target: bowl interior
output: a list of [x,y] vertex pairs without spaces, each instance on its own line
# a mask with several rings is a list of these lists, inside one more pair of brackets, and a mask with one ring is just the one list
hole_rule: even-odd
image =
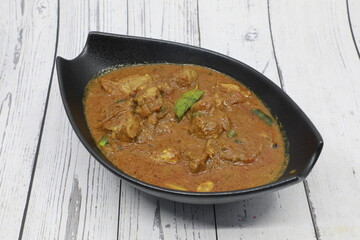
[[[320,134],[308,118],[286,93],[260,73],[248,66],[232,58],[207,50],[176,43],[150,39],[91,32],[89,36],[85,47],[81,54],[73,60],[66,60],[60,57],[57,58],[57,68],[61,93],[64,105],[70,121],[76,133],[84,145],[94,157],[110,170],[139,188],[156,195],[174,200],[189,202],[194,202],[195,197],[202,199],[199,203],[214,203],[235,200],[241,197],[270,190],[274,190],[300,181],[307,176],[313,167],[322,149],[323,142]],[[265,104],[280,123],[287,137],[288,145],[289,163],[283,175],[273,183],[251,189],[219,193],[194,193],[165,189],[144,183],[129,176],[114,167],[100,152],[92,138],[85,119],[82,102],[85,87],[90,80],[102,70],[117,65],[125,65],[151,63],[165,63],[194,64],[208,67],[228,75],[239,81],[252,90]]]

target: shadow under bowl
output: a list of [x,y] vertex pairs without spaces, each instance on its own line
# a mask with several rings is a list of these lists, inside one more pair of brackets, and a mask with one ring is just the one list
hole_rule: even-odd
[[[101,164],[121,178],[141,190],[153,195],[175,201],[199,204],[210,204],[231,202],[251,197],[266,192],[275,191],[302,181],[310,172],[319,156],[323,146],[323,140],[316,128],[304,113],[284,91],[256,70],[237,60],[215,52],[187,45],[160,40],[95,32],[90,32],[85,46],[81,54],[73,60],[66,60],[58,56],[56,62],[58,77],[63,104],[71,124],[80,140],[86,148]],[[288,143],[288,150],[289,160],[287,168],[281,177],[272,183],[252,188],[232,191],[203,193],[199,192],[187,192],[163,188],[146,183],[130,176],[114,166],[98,149],[88,129],[84,113],[83,104],[84,90],[88,82],[102,70],[118,65],[146,64],[159,63],[193,64],[211,68],[232,77],[246,86],[256,94],[270,110],[273,116],[275,116],[285,132]]]

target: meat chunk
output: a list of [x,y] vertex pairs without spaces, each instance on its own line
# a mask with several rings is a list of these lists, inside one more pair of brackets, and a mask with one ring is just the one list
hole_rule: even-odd
[[194,82],[197,79],[198,75],[196,71],[192,69],[190,69],[186,68],[174,73],[175,79],[176,84],[181,87],[189,87],[193,81]]
[[207,181],[205,182],[204,182],[198,185],[197,190],[197,192],[210,192],[214,187],[214,183],[211,181]]
[[137,75],[130,76],[121,80],[122,84],[121,89],[125,92],[130,93],[134,93],[134,92],[145,88],[147,84],[151,82],[152,80],[151,76],[149,74],[141,75],[135,74]]
[[153,154],[152,158],[156,161],[161,163],[176,164],[179,160],[179,156],[180,152],[176,149],[172,147],[170,147],[168,148],[163,150],[159,153],[157,153]]
[[166,82],[160,82],[158,85],[160,91],[166,95],[169,95],[175,91],[175,89]]
[[[228,143],[230,144],[225,144],[221,146],[219,153],[218,151],[219,157],[220,159],[233,162],[236,163],[236,162],[249,163],[254,162],[258,154],[258,152],[241,151],[241,147],[239,148],[238,146],[234,146],[234,144]],[[247,147],[242,147],[245,148]]]
[[110,94],[121,94],[123,93],[120,88],[120,83],[107,78],[102,78],[100,82],[104,90]]
[[157,133],[162,134],[171,134],[173,133],[174,125],[174,121],[173,121],[170,119],[165,119],[163,120],[158,122],[157,126],[156,124],[156,129],[155,129]]
[[189,190],[185,188],[180,185],[171,183],[165,183],[166,186],[171,189],[183,191],[187,191]]
[[104,128],[111,131],[111,135],[112,137],[121,141],[130,142],[138,135],[141,129],[140,126],[140,122],[138,117],[133,114],[133,113],[128,111],[120,114],[104,124]]
[[209,113],[203,112],[198,112],[191,120],[191,126],[189,130],[190,132],[191,133],[202,139],[217,138],[226,130],[228,130],[230,126],[230,122],[228,118],[223,112],[218,110],[213,111]]
[[195,103],[191,108],[191,112],[193,113],[201,111],[202,112],[210,112],[214,109],[215,105],[215,103],[214,99],[211,95],[207,94],[204,94],[201,99],[201,100]]
[[125,101],[121,100],[105,106],[102,110],[101,112],[102,116],[102,123],[104,123],[117,116],[125,112],[130,111],[133,109],[133,103],[130,101]]
[[230,84],[220,83],[219,86],[219,91],[218,98],[220,98],[222,102],[222,103],[226,108],[231,109],[232,105],[244,103],[248,98],[252,96],[251,92],[249,90],[243,89],[238,86],[234,84]]
[[205,152],[186,152],[184,155],[186,160],[188,161],[188,167],[189,171],[193,174],[197,174],[206,170],[206,163],[208,158]]
[[231,141],[222,139],[223,140],[208,140],[206,148],[206,152],[209,157],[217,157],[222,160],[229,161],[235,163],[239,162],[246,163],[250,163],[256,160],[257,157],[260,153],[262,149],[262,145],[258,146],[254,146],[252,147],[244,144],[240,144],[235,141]]
[[151,128],[155,128],[156,124],[157,124],[158,120],[156,113],[154,113],[150,115],[147,120],[147,124],[151,126],[153,127]]
[[163,104],[163,100],[159,90],[157,87],[153,87],[146,89],[142,90],[139,92],[134,100],[137,104],[136,110],[135,111],[142,117],[147,117],[152,114],[152,113],[160,110]]
[[110,79],[106,78],[101,79],[101,84],[102,86],[108,93],[113,94],[126,94],[127,96],[139,90],[143,89],[146,85],[152,81],[152,80],[151,76],[147,74],[143,75],[135,74],[137,75],[134,75],[119,79],[115,80]]
[[137,134],[136,141],[138,143],[147,143],[152,140],[153,140],[154,136],[154,129],[151,127],[142,125],[142,128],[138,135]]
[[240,91],[240,87],[238,85],[232,84],[219,83],[219,88],[220,86],[221,90],[228,92],[235,91]]
[[162,107],[161,107],[159,112],[156,115],[158,119],[164,119],[169,113],[173,111],[173,104],[171,102],[164,100]]

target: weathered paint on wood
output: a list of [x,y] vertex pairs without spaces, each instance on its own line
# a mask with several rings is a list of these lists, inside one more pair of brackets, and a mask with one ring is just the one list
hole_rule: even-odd
[[[23,239],[116,239],[117,233],[120,183],[119,179],[107,170],[91,157],[79,141],[72,129],[63,108],[59,92],[56,73],[54,73],[51,89],[49,103],[34,180],[23,235]],[[60,11],[58,55],[68,58],[72,58],[79,54],[84,45],[89,30],[99,30],[122,33],[126,33],[126,1],[65,1],[60,1]]]
[[[281,87],[282,74],[277,65],[277,60],[273,49],[269,18],[268,6],[266,2],[236,1],[227,4],[222,1],[213,1],[211,5],[205,0],[199,2],[201,42],[201,46],[207,48],[224,53],[248,64],[264,74]],[[233,239],[237,238],[244,239],[315,239],[315,234],[303,185],[299,184],[289,189],[232,204],[216,205],[216,219],[219,239]]]
[[[359,154],[359,86],[360,66],[359,56],[360,34],[359,2],[355,0],[339,1],[251,1],[205,1],[135,0],[107,1],[101,0],[61,1],[59,10],[56,1],[16,1],[0,1],[0,57],[0,239],[13,239],[22,234],[22,239],[117,239],[353,239],[360,238],[359,176],[360,166],[356,158]],[[89,30],[95,30],[173,40],[219,51],[247,63],[284,88],[314,122],[324,137],[326,148],[306,182],[278,192],[231,204],[200,206],[172,202],[145,194],[124,183],[101,166],[87,153],[73,132],[64,112],[58,90],[56,73],[51,76],[55,50],[63,57],[72,58],[80,53]],[[25,213],[27,194],[33,180],[28,208]],[[51,77],[53,78],[48,104],[46,100]],[[56,28],[59,27],[59,41],[56,49]],[[45,124],[41,124],[47,106]],[[25,225],[21,226],[23,214]],[[36,168],[32,175],[35,160]]]
[[216,239],[215,231],[213,205],[195,205],[179,203],[157,198],[135,189],[123,181],[122,186],[121,203],[120,208],[119,239],[133,239],[131,238],[143,239]]
[[47,95],[52,72],[56,45],[57,17],[57,1],[21,1],[0,1],[0,114],[0,239],[16,239],[19,234],[29,188],[32,171],[36,157],[46,102]]
[[318,237],[322,239],[360,239],[360,233],[360,186],[359,178],[360,166],[358,157],[360,153],[359,143],[360,121],[359,109],[360,97],[359,93],[360,85],[360,61],[352,38],[347,15],[346,1],[271,1],[270,9],[275,51],[281,68],[285,83],[285,89],[308,115],[322,134],[325,142],[323,153],[313,171],[308,178],[309,200],[314,212],[313,216]]

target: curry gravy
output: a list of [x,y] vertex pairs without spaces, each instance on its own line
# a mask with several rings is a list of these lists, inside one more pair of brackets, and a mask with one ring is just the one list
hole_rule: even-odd
[[194,65],[155,64],[121,67],[90,81],[85,92],[84,104],[87,123],[93,137],[101,151],[113,164],[124,172],[147,183],[167,188],[188,191],[225,191],[249,188],[269,183],[277,179],[282,173],[287,163],[284,144],[284,139],[277,122],[257,96],[243,85],[231,78],[214,70]]

